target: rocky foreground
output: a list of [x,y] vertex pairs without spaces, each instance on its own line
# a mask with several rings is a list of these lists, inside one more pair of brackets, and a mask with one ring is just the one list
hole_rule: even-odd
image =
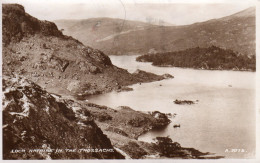
[[141,158],[201,158],[210,153],[203,153],[192,148],[184,148],[178,143],[174,142],[169,138],[158,137],[156,143],[146,143],[137,140],[138,136],[145,132],[155,128],[162,128],[168,125],[170,121],[166,115],[157,111],[148,114],[134,110],[128,107],[124,106],[115,109],[90,103],[83,101],[76,101],[64,98],[47,92],[39,86],[23,77],[15,76],[3,76],[3,158],[6,159],[117,159],[132,158],[136,159]]
[[[78,108],[54,97],[34,83],[24,78],[18,77],[8,77],[4,76],[3,79],[3,159],[69,159],[104,158],[108,159],[125,158],[114,149],[109,139],[96,124],[89,111],[82,108]],[[64,149],[107,149],[111,152],[65,152]],[[35,152],[30,152],[30,150],[36,150],[41,149],[47,151]],[[61,152],[53,152],[52,150],[60,149],[64,151]]]

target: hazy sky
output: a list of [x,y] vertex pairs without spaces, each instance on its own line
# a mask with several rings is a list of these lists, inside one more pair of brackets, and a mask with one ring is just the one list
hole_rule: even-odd
[[22,4],[25,8],[26,12],[39,19],[44,20],[69,19],[85,19],[95,17],[106,17],[119,18],[131,20],[148,21],[148,20],[153,21],[159,22],[160,20],[169,23],[177,25],[191,24],[192,23],[203,21],[215,18],[219,18],[225,16],[235,13],[254,5],[251,0],[237,1],[233,1],[233,3],[228,3],[223,4],[221,0],[216,1],[219,3],[212,3],[212,1],[207,1],[203,0],[205,3],[190,3],[191,0],[186,1],[186,3],[173,3],[169,0],[160,1],[160,2],[153,0],[154,3],[145,3],[148,2],[144,0],[142,4],[140,1],[134,0],[73,0],[3,0],[2,3],[17,3]]

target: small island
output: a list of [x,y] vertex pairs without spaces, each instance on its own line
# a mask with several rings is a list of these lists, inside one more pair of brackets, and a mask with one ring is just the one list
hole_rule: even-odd
[[185,104],[190,105],[197,103],[198,101],[199,100],[194,101],[188,100],[180,100],[176,99],[174,102],[175,104],[182,105],[187,105]]

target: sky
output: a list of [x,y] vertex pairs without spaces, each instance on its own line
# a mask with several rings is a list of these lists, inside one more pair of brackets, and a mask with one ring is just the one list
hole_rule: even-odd
[[230,15],[255,5],[253,0],[246,0],[242,1],[238,0],[234,1],[234,0],[225,1],[221,0],[202,0],[198,1],[186,0],[178,1],[180,0],[150,0],[148,4],[148,0],[77,0],[2,0],[2,3],[17,3],[22,4],[25,8],[26,12],[39,19],[52,21],[59,19],[86,19],[96,17],[105,17],[118,18],[130,20],[134,20],[153,23],[157,24],[167,22],[164,24],[179,25],[185,25],[205,21],[211,19],[218,18]]

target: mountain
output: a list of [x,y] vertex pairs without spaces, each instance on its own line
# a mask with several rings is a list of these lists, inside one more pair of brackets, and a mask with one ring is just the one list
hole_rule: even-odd
[[[39,20],[26,13],[23,6],[16,4],[2,4],[2,34],[3,38],[2,47],[2,56],[3,60],[2,69],[2,81],[3,95],[2,100],[3,126],[3,159],[121,159],[126,158],[114,146],[96,123],[96,120],[104,121],[102,115],[106,115],[106,113],[97,113],[98,106],[84,101],[82,105],[77,98],[114,90],[121,91],[129,89],[125,86],[139,82],[148,82],[160,80],[171,77],[170,75],[165,75],[161,76],[145,72],[140,70],[132,74],[123,69],[117,67],[112,64],[110,59],[103,52],[84,45],[76,39],[62,34],[53,22]],[[149,116],[152,122],[144,126],[146,129],[155,125],[161,124],[161,119],[156,118]],[[129,132],[134,129],[129,127]],[[143,112],[142,116],[147,116]]]
[[143,74],[130,74],[125,70],[117,67],[112,64],[109,57],[105,55],[102,51],[86,46],[74,38],[63,35],[61,31],[59,31],[54,23],[46,21],[41,21],[31,16],[25,12],[23,7],[19,5],[11,5],[3,4],[3,14],[2,18],[3,24],[3,74],[18,74],[28,78],[50,92],[66,95],[91,95],[114,90],[120,89],[124,86],[140,82],[147,82],[164,79],[164,77],[155,75],[151,76],[148,72],[148,78]]
[[[111,30],[120,26],[113,22],[114,27],[108,26],[106,28],[106,23],[102,23],[99,19],[94,19],[101,24],[102,28],[98,28],[98,32],[93,32],[89,30],[90,26],[83,23],[82,22],[91,20],[68,20],[67,23],[62,23],[56,22],[59,28],[63,28],[65,33],[78,39],[87,45],[90,45],[103,51],[108,55],[115,54],[122,55],[132,53],[140,53],[142,54],[150,52],[165,52],[183,50],[196,47],[209,47],[213,45],[226,49],[230,49],[241,54],[250,56],[251,55],[255,55],[255,8],[252,7],[235,14],[225,17],[217,19],[213,19],[208,21],[196,23],[190,25],[176,26],[158,26],[154,25],[152,26],[148,24],[144,28],[139,30],[131,29],[131,26],[122,29],[125,31],[131,31],[126,33]],[[85,42],[84,39],[88,37],[92,38],[90,42]],[[119,22],[122,22],[122,20],[115,19]],[[80,32],[80,35],[75,34]],[[68,23],[70,21],[75,23]],[[98,39],[92,39],[95,37]]]
[[58,20],[54,21],[57,26],[61,29],[63,29],[63,33],[67,35],[73,36],[73,37],[78,39],[86,45],[92,46],[95,47],[96,43],[112,39],[115,39],[121,35],[124,34],[134,31],[142,30],[150,28],[157,25],[154,25],[137,21],[131,21],[122,19],[108,18],[89,18],[91,19],[75,20]]

